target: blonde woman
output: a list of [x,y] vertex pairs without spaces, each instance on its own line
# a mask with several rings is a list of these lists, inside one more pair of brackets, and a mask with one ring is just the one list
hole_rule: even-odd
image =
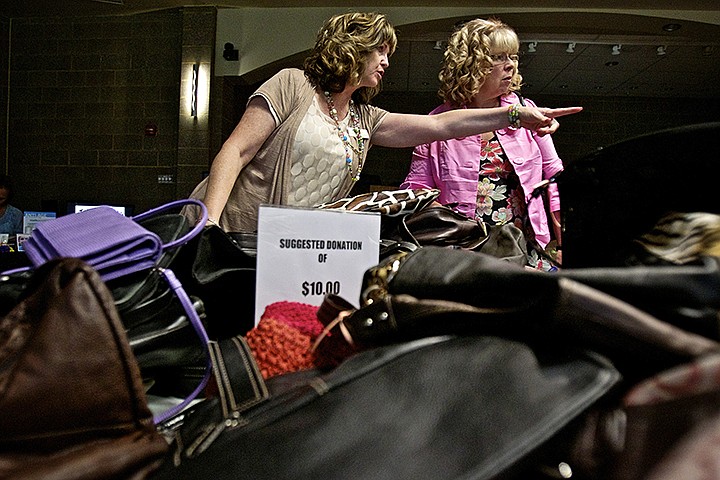
[[[441,190],[438,201],[471,218],[475,217],[489,224],[498,225],[514,223],[523,231],[529,243],[529,265],[545,269],[551,267],[547,261],[543,264],[535,245],[544,250],[552,238],[561,246],[560,201],[556,186],[553,182],[548,188],[549,205],[545,205],[543,196],[531,196],[536,187],[562,172],[563,164],[557,153],[550,135],[543,130],[514,128],[503,125],[482,132],[429,142],[414,148],[410,170],[401,188],[437,188]],[[518,70],[519,39],[513,29],[498,19],[475,19],[465,23],[450,37],[439,76],[441,85],[438,94],[445,102],[430,113],[431,118],[453,112],[480,112],[506,109],[518,104],[534,107],[533,102],[519,95],[522,78]]]
[[390,147],[408,147],[443,139],[470,135],[507,127],[512,124],[547,134],[557,128],[553,117],[579,112],[582,108],[542,109],[524,106],[458,110],[432,116],[391,113],[368,104],[380,90],[382,79],[397,44],[395,31],[384,15],[377,13],[348,13],[329,18],[319,31],[315,45],[304,64],[304,69],[283,69],[251,95],[244,114],[212,163],[209,175],[193,192],[192,197],[202,199],[208,208],[209,222],[229,231],[253,232],[257,230],[258,206],[264,203],[295,206],[311,206],[345,197],[362,173],[368,150],[374,145]]

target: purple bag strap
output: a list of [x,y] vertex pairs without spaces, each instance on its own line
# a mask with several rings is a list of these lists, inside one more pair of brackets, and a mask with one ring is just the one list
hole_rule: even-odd
[[206,366],[205,373],[198,386],[179,404],[155,416],[154,421],[156,425],[160,424],[172,418],[181,412],[195,399],[201,394],[207,385],[212,375],[212,361],[209,349],[209,336],[190,299],[179,281],[172,270],[160,268],[160,271],[167,280],[169,285],[181,303],[192,325],[199,337],[202,343],[206,358]]
[[163,245],[163,250],[167,250],[176,246],[185,244],[202,231],[208,219],[208,212],[204,203],[199,200],[187,198],[170,202],[157,207],[132,217],[133,220],[137,222],[167,211],[181,207],[193,205],[200,207],[202,213],[200,219],[193,228],[188,233],[177,239]]

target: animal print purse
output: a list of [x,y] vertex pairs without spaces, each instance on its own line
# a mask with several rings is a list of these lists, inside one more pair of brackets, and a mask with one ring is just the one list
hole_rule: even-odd
[[332,209],[361,212],[379,212],[384,215],[394,217],[400,217],[421,210],[434,201],[441,194],[439,189],[402,189],[371,192],[365,193],[350,197],[343,198],[335,201],[316,205],[315,208],[324,209]]

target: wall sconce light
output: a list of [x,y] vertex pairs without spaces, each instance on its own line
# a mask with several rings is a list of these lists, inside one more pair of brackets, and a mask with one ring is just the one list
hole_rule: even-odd
[[666,55],[666,49],[667,47],[663,45],[657,47],[657,55],[660,56]]
[[527,48],[528,53],[535,53],[537,48],[538,42],[534,41],[529,43],[528,44],[528,50]]
[[191,87],[190,106],[191,117],[198,117],[198,94],[199,72],[199,64],[195,63],[192,67]]
[[437,40],[434,45],[433,48],[435,50],[443,50],[443,43],[441,40]]
[[566,51],[568,53],[574,53],[575,51],[576,44],[575,42],[571,42],[570,44],[569,42]]
[[622,45],[621,44],[617,44],[612,47],[611,55],[620,55],[621,52],[620,51],[622,47]]
[[709,46],[704,46],[702,50],[702,55],[705,56],[710,56],[712,55],[714,51],[714,48],[715,47],[707,45]]

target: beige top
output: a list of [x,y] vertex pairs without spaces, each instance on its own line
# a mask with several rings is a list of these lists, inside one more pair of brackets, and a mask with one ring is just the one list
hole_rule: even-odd
[[[220,226],[227,232],[257,232],[258,206],[264,204],[289,205],[292,192],[292,180],[293,150],[295,143],[296,134],[312,103],[315,96],[315,89],[309,83],[300,69],[283,69],[262,85],[251,97],[260,96],[265,99],[276,122],[276,128],[262,146],[254,158],[241,172],[236,181],[224,210],[219,220]],[[388,111],[369,105],[357,105],[361,128],[367,131],[370,137],[365,155],[372,144],[372,136]],[[346,173],[341,176],[340,188],[334,189],[334,197],[323,201],[331,201],[348,195],[352,187],[352,182]],[[191,194],[191,198],[204,199],[208,179],[203,179]]]
[[[346,151],[338,135],[338,127],[332,118],[322,112],[316,94],[300,126],[297,131],[292,152],[291,183],[288,205],[302,207],[311,207],[325,202],[330,198],[335,198],[345,185],[345,180],[350,174],[346,165]],[[355,149],[350,151],[353,158],[353,173],[357,170],[357,142],[352,128],[347,128],[351,115],[346,115],[345,119],[339,122],[340,127]]]

